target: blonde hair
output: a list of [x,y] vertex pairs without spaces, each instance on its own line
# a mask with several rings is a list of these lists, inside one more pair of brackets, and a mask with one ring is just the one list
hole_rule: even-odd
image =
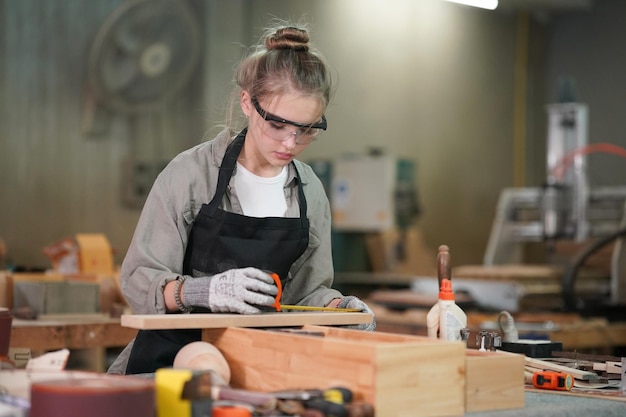
[[233,114],[238,105],[241,91],[245,90],[249,92],[251,96],[260,99],[278,94],[294,91],[319,98],[322,110],[326,108],[332,97],[332,83],[330,69],[320,52],[313,48],[309,41],[309,34],[304,25],[296,25],[282,24],[267,30],[252,53],[243,59],[236,68],[234,81],[236,86],[232,92],[226,124],[233,132],[239,129],[235,125]]

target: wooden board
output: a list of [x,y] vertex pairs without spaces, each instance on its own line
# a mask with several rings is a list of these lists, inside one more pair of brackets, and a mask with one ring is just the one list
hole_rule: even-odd
[[599,379],[599,377],[596,373],[577,369],[570,367],[565,366],[555,363],[538,359],[527,357],[525,357],[525,366],[531,368],[539,370],[547,370],[566,373],[570,374],[574,378],[578,380],[589,381],[595,381]]
[[[526,285],[535,283],[542,284],[548,284],[555,283],[560,285],[563,272],[563,267],[539,264],[507,264],[490,266],[480,265],[463,265],[453,268],[451,275],[452,279],[457,278],[487,280],[502,281],[506,282],[513,281]],[[597,283],[606,283],[608,275],[586,269],[585,273],[579,274],[579,281],[590,284]]]
[[614,347],[626,345],[626,322],[610,322],[599,319],[591,319],[565,326],[560,326],[560,328],[550,333],[550,339],[562,342],[564,349],[590,349],[600,347]]
[[[13,319],[10,345],[12,349],[23,348],[34,357],[46,351],[66,348],[72,350],[70,357],[72,362],[72,367],[99,372],[106,372],[105,353],[106,348],[117,347],[123,347],[136,336],[137,330],[120,326],[120,320],[99,314],[91,315],[55,315],[41,316],[36,320],[29,320]],[[21,355],[22,360],[25,355]]]
[[480,351],[472,349],[466,349],[466,412],[523,408],[525,403],[524,386],[524,355],[500,351]]
[[139,329],[180,329],[242,327],[281,327],[311,325],[347,325],[367,323],[371,322],[372,316],[367,313],[329,312],[271,312],[255,315],[227,314],[162,314],[140,315],[122,315],[121,320],[121,326]]
[[476,265],[463,265],[454,268],[452,272],[452,278],[459,278],[505,281],[518,281],[522,282],[531,281],[560,281],[562,269],[555,267],[544,265],[526,265],[511,264],[507,265],[496,265],[492,266]]
[[49,350],[66,348],[71,349],[87,349],[97,347],[124,347],[136,334],[136,330],[121,327],[119,319],[113,319],[99,315],[90,315],[80,316],[68,315],[67,319],[61,316],[42,318],[35,320],[23,320],[17,319],[13,320],[10,346],[28,348],[32,350]]

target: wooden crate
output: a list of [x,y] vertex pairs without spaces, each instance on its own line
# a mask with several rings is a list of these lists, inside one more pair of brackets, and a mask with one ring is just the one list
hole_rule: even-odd
[[459,416],[464,414],[465,404],[465,376],[466,368],[465,345],[459,342],[448,342],[424,337],[378,332],[368,332],[332,327],[306,325],[297,333],[241,328],[203,329],[203,340],[212,343],[223,353],[231,368],[231,386],[262,391],[270,391],[287,389],[324,388],[339,385],[350,387],[354,391],[356,399],[371,403],[375,408],[377,417]]
[[524,356],[502,351],[490,351],[482,352],[477,350],[467,349],[466,354],[466,403],[465,408],[466,412],[519,408],[523,408],[525,403],[524,384]]
[[14,283],[13,292],[13,307],[16,308],[29,306],[38,314],[89,313],[97,313],[100,309],[100,303],[99,288],[98,284],[81,282],[67,281],[56,282],[56,281],[18,281]]
[[17,307],[14,302],[14,292],[16,283],[27,282],[59,282],[63,281],[63,275],[56,273],[14,273],[10,271],[4,271],[0,273],[0,306],[3,306],[11,308]]

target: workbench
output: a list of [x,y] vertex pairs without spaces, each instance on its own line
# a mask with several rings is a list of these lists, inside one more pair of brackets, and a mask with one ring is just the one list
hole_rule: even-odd
[[577,397],[554,393],[525,392],[525,407],[521,409],[501,410],[465,413],[465,417],[577,417],[599,416],[606,417],[624,417],[626,408],[626,402],[622,401],[582,397]]
[[[483,411],[467,412],[463,415],[470,417],[532,417],[541,415],[543,417],[560,417],[564,416],[579,417],[586,417],[590,415],[599,415],[607,417],[623,416],[626,408],[626,396],[618,399],[610,399],[579,397],[553,392],[548,393],[527,391],[524,394],[524,403],[523,408],[515,407],[508,409],[495,409],[491,411]],[[271,315],[264,317],[214,317],[199,315],[193,318],[198,321],[185,326],[202,324],[203,327],[220,327],[227,320],[248,320],[248,325],[264,327],[273,321],[279,319],[284,320],[289,317]],[[124,316],[123,324],[139,327],[137,328],[174,327],[182,326],[182,317]],[[257,338],[255,343],[245,338],[249,336],[234,337],[230,349],[238,350],[246,346],[260,354],[262,347]],[[293,370],[288,364],[290,356],[281,354],[280,366],[289,368],[292,374]],[[205,329],[205,336],[215,335],[222,336],[222,329]],[[363,334],[364,338],[359,345],[364,348],[368,345],[365,338],[368,334]],[[276,344],[270,342],[266,349],[276,349]],[[295,346],[294,342],[290,344],[277,343],[281,346]],[[385,337],[398,338],[402,336],[389,334]],[[255,355],[244,354],[243,357],[250,358]],[[485,391],[489,386],[489,381],[485,381]],[[375,332],[382,338],[384,333]],[[311,318],[319,320],[314,313]],[[320,362],[318,366],[323,367],[324,363]],[[355,350],[352,355],[358,355]],[[262,384],[267,385],[267,381]]]
[[[386,273],[353,272],[336,274],[334,286],[343,292],[358,295],[375,311],[378,330],[415,335],[426,335],[426,313],[437,301],[436,294],[425,295],[412,290],[413,284],[418,277],[406,274]],[[604,318],[584,318],[574,313],[563,314],[537,310],[525,310],[518,313],[512,312],[524,335],[562,342],[564,350],[608,350],[626,346],[626,322],[611,322]],[[488,268],[467,266],[454,269],[452,275],[453,286],[456,272],[465,277],[474,275],[495,282],[518,279],[528,285],[532,284],[535,292],[539,292],[537,287],[541,281],[546,282],[540,285],[549,287],[551,291],[555,291],[554,284],[557,274],[549,268],[531,267]],[[464,307],[473,304],[466,294],[457,294],[457,303],[466,311],[468,318],[468,327],[476,331],[493,325],[497,321],[498,311],[483,313]]]
[[[47,317],[37,320],[24,320],[14,319],[11,343],[11,347],[26,346],[36,350],[50,350],[63,348],[76,349],[100,349],[106,347],[123,346],[136,335],[136,329],[121,327],[120,320],[99,315],[93,316]],[[557,393],[542,393],[526,391],[525,396],[525,407],[516,409],[473,412],[464,413],[469,417],[532,417],[536,416],[549,417],[585,417],[591,415],[599,415],[605,417],[614,417],[623,416],[626,405],[624,401],[609,400],[592,398],[574,397]],[[149,320],[141,316],[126,319],[149,326]]]
[[[539,313],[521,313],[513,315],[521,338],[542,339],[562,342],[564,350],[579,351],[589,350],[609,352],[613,349],[626,346],[626,322],[611,322],[602,318],[585,319],[575,314]],[[377,325],[377,330],[391,332],[416,335],[427,335],[426,318],[429,309],[421,308],[413,308],[402,311],[392,310],[374,303],[368,303],[376,315]],[[497,325],[498,313],[479,313],[467,311],[468,328],[474,332],[481,330],[498,330]]]
[[[600,399],[573,397],[552,392],[548,393],[525,392],[525,407],[516,409],[470,412],[465,413],[463,417],[586,417],[590,416],[613,417],[623,417],[626,406],[626,402]],[[3,376],[0,372],[0,384],[8,387],[11,394],[24,398],[29,398],[30,388],[14,378],[8,373]],[[143,378],[153,378],[152,375],[144,375]]]
[[34,355],[53,350],[64,349],[86,351],[90,359],[87,368],[94,371],[104,371],[104,356],[106,348],[125,347],[131,339],[135,337],[137,330],[121,326],[119,318],[112,318],[107,315],[97,314],[87,314],[85,315],[68,315],[42,316],[35,320],[13,319],[10,344],[10,348],[29,348]]

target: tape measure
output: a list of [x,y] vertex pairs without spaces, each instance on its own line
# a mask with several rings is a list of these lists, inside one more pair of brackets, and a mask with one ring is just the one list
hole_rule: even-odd
[[572,389],[574,381],[572,375],[563,372],[545,371],[538,371],[533,374],[532,383],[535,388],[568,391]]
[[308,306],[288,305],[280,303],[282,295],[282,284],[279,276],[275,273],[269,273],[277,287],[278,291],[273,306],[277,312],[288,310],[305,311],[321,311],[344,312],[362,312],[362,309],[344,308],[339,308],[316,306]]

